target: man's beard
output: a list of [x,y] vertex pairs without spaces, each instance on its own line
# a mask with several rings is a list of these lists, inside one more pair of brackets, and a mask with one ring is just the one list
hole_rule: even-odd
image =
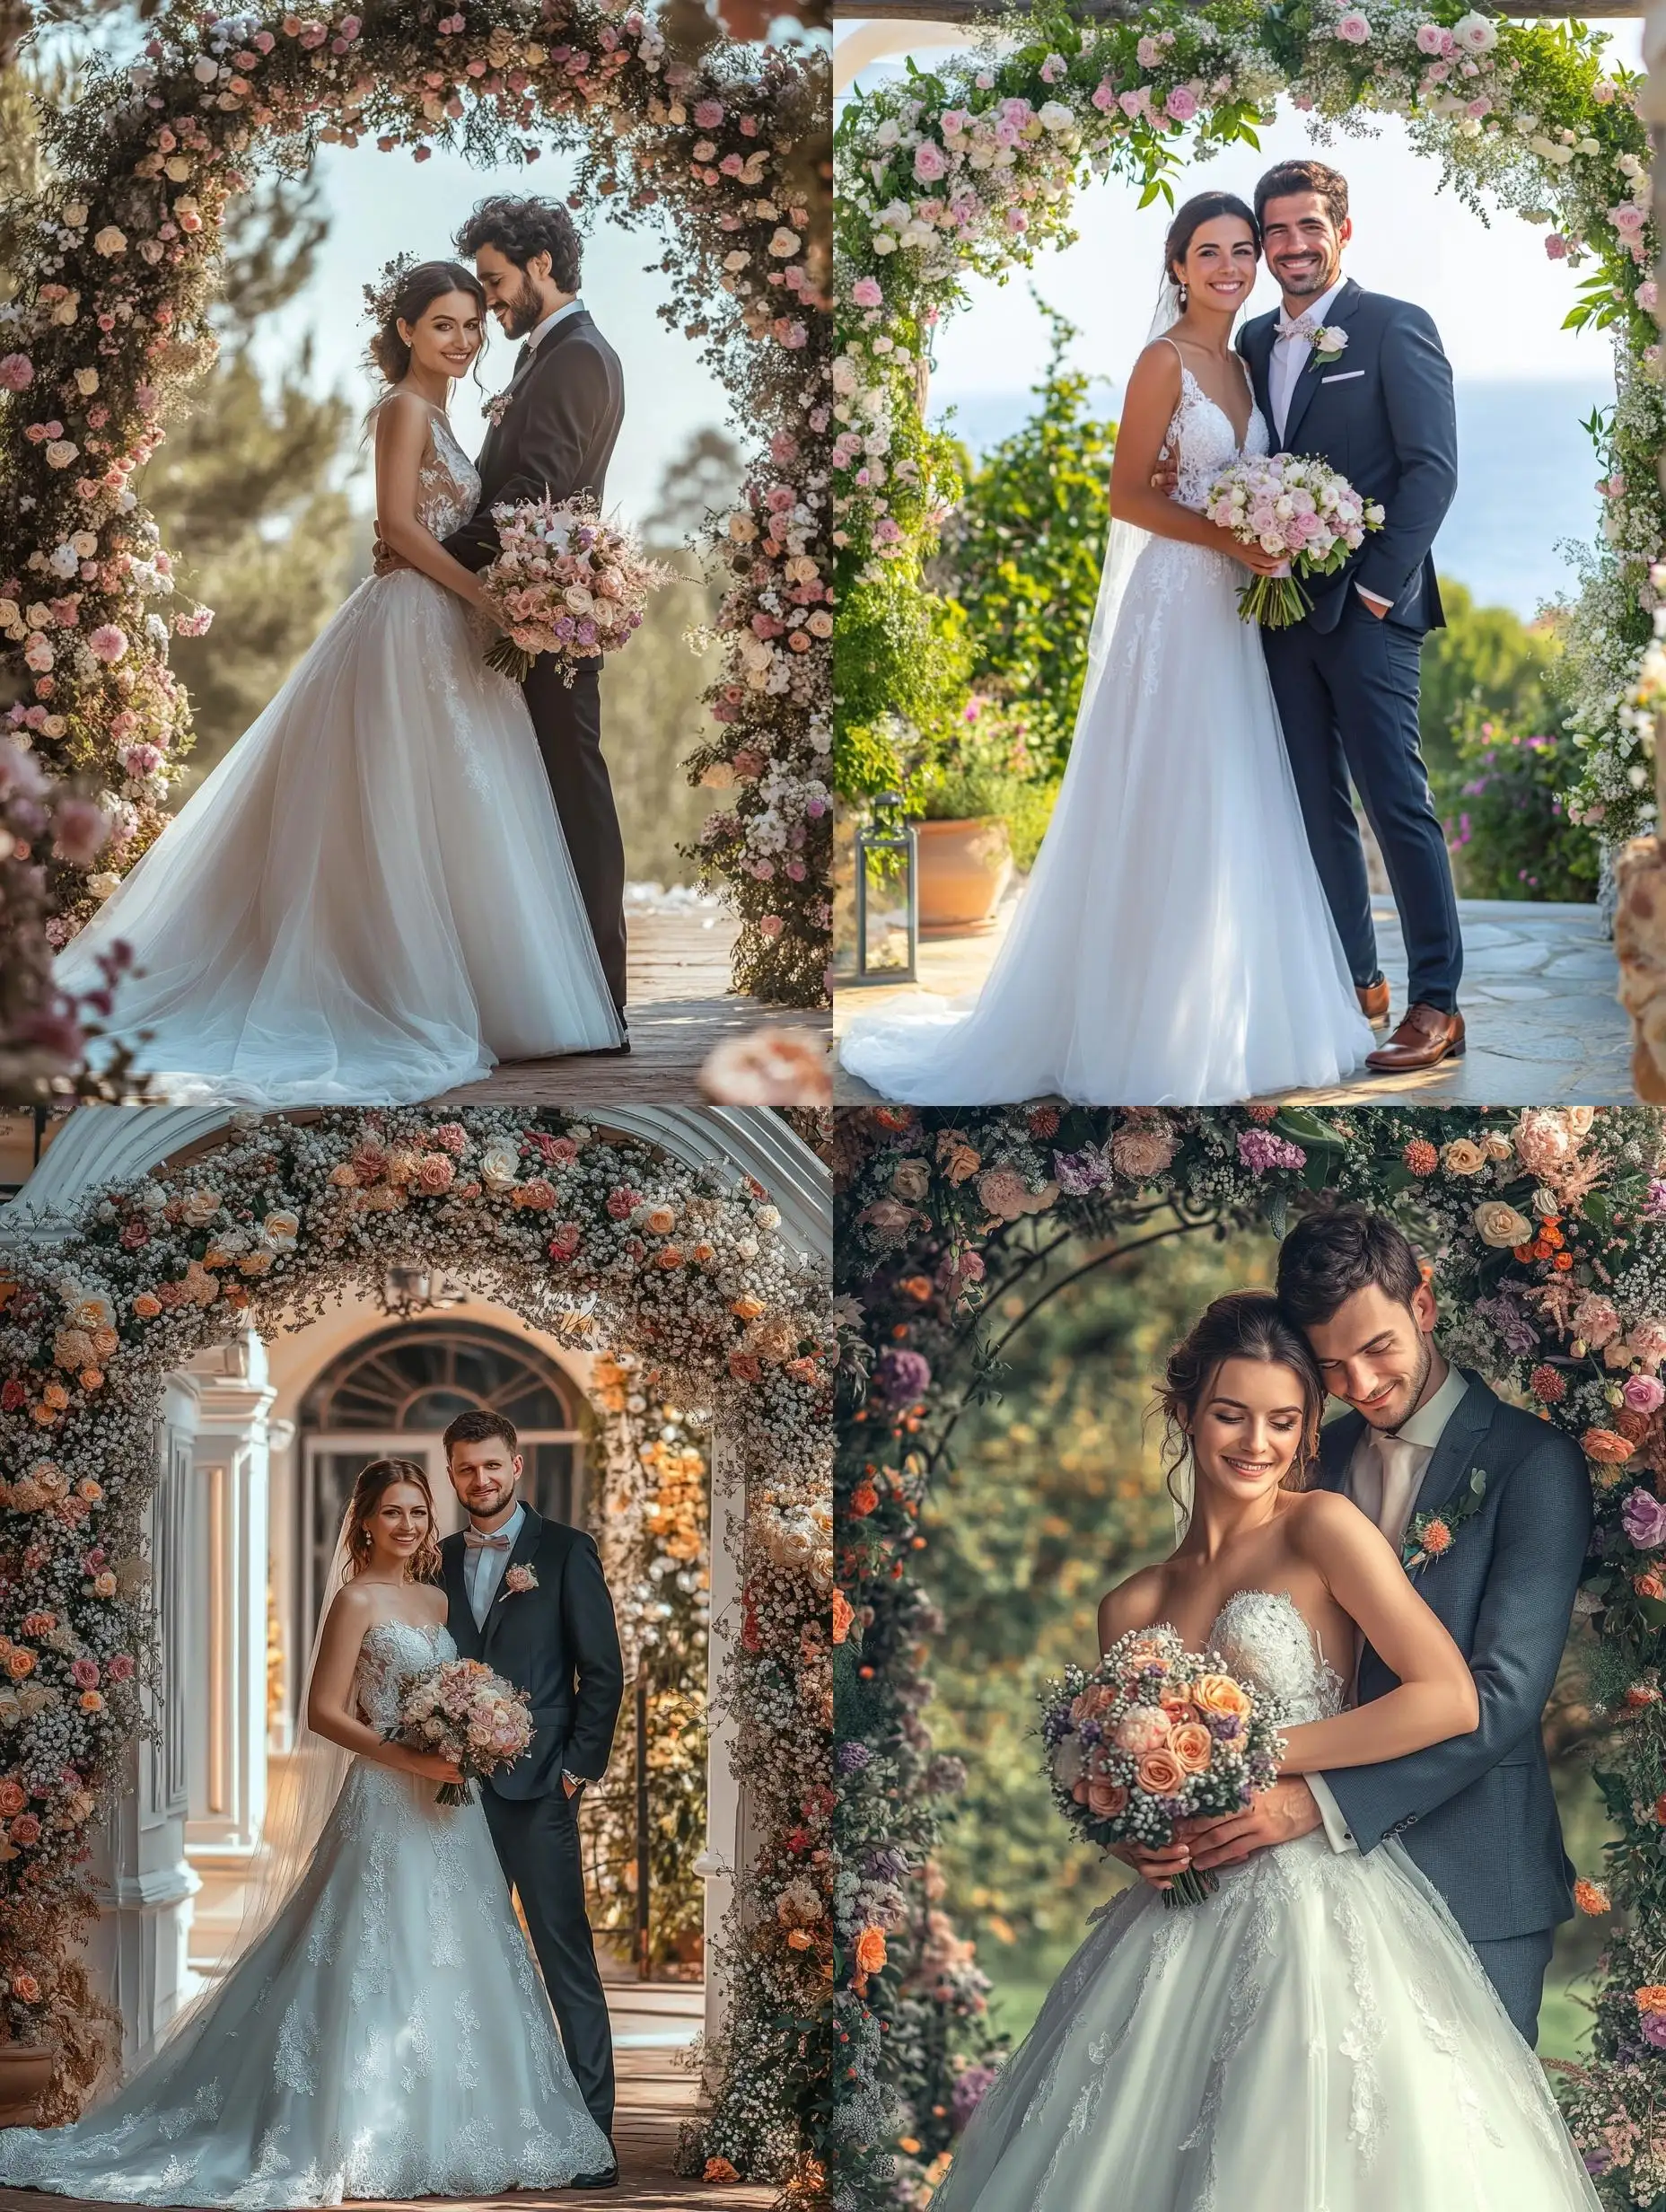
[[1433,1364],[1433,1348],[1431,1339],[1420,1331],[1418,1338],[1420,1358],[1416,1373],[1410,1382],[1405,1409],[1391,1424],[1367,1423],[1381,1433],[1395,1434],[1411,1416],[1422,1400]]
[[529,277],[522,275],[521,289],[515,297],[508,303],[508,336],[513,339],[525,339],[544,318],[541,302]]
[[1271,271],[1286,295],[1303,299],[1320,297],[1335,284],[1339,275],[1339,265],[1328,265],[1310,279],[1291,280],[1283,277],[1276,268]]

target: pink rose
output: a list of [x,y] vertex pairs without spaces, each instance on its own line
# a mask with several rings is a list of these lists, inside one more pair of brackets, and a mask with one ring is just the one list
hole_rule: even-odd
[[870,276],[856,280],[852,289],[852,298],[855,304],[864,309],[881,306],[883,295],[878,281]]
[[1109,80],[1102,80],[1091,95],[1091,103],[1100,112],[1108,111],[1117,101],[1117,94],[1114,87]]
[[1345,42],[1359,45],[1366,43],[1372,35],[1368,21],[1362,13],[1352,12],[1339,18],[1335,35]]
[[1656,1378],[1647,1375],[1632,1375],[1624,1385],[1622,1391],[1623,1402],[1631,1411],[1645,1416],[1653,1414],[1666,1400],[1666,1388]]
[[1443,51],[1443,43],[1446,34],[1439,25],[1426,23],[1420,27],[1416,34],[1416,43],[1419,50],[1425,55],[1437,57]]
[[916,148],[913,165],[916,177],[923,182],[932,182],[943,179],[948,172],[949,162],[943,148],[934,140],[925,139]]
[[72,1679],[79,1689],[92,1689],[97,1687],[101,1677],[101,1672],[98,1663],[91,1658],[80,1658],[73,1662],[71,1668]]
[[1184,124],[1194,118],[1198,111],[1198,104],[1193,93],[1184,85],[1177,85],[1171,90],[1164,103],[1166,111],[1173,120]]

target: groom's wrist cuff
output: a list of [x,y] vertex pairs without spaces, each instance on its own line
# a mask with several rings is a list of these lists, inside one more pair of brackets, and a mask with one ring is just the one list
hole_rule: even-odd
[[1324,1830],[1334,1853],[1357,1852],[1358,1846],[1329,1788],[1321,1775],[1311,1772],[1305,1778],[1320,1813]]
[[1355,587],[1360,597],[1372,605],[1387,609],[1390,609],[1394,602],[1382,595],[1367,590],[1363,585],[1356,584]]

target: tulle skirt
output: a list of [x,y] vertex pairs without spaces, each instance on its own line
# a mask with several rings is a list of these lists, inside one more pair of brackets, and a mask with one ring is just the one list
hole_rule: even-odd
[[57,981],[72,992],[97,986],[96,954],[125,939],[141,972],[119,983],[112,1027],[166,1096],[260,1103],[413,1103],[485,1076],[496,1062],[611,1047],[621,1036],[520,688],[487,668],[463,601],[425,576],[405,570],[362,584],[311,646],[282,689],[57,963]]

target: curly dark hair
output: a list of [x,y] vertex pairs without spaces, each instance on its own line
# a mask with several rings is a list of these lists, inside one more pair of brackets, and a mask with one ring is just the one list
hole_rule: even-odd
[[1326,1324],[1357,1291],[1373,1285],[1397,1304],[1408,1306],[1425,1277],[1416,1252],[1400,1228],[1385,1216],[1356,1204],[1345,1204],[1307,1215],[1290,1231],[1280,1249],[1276,1288],[1284,1319],[1300,1330]]
[[1258,227],[1264,224],[1266,206],[1273,198],[1311,191],[1319,194],[1338,231],[1349,216],[1348,182],[1341,173],[1315,159],[1297,159],[1276,164],[1261,177],[1255,189],[1255,213]]
[[473,256],[487,244],[495,247],[511,262],[524,271],[530,259],[543,251],[550,256],[550,278],[562,292],[572,294],[579,289],[583,243],[567,209],[549,198],[492,196],[479,203],[454,236],[454,247],[460,254]]

